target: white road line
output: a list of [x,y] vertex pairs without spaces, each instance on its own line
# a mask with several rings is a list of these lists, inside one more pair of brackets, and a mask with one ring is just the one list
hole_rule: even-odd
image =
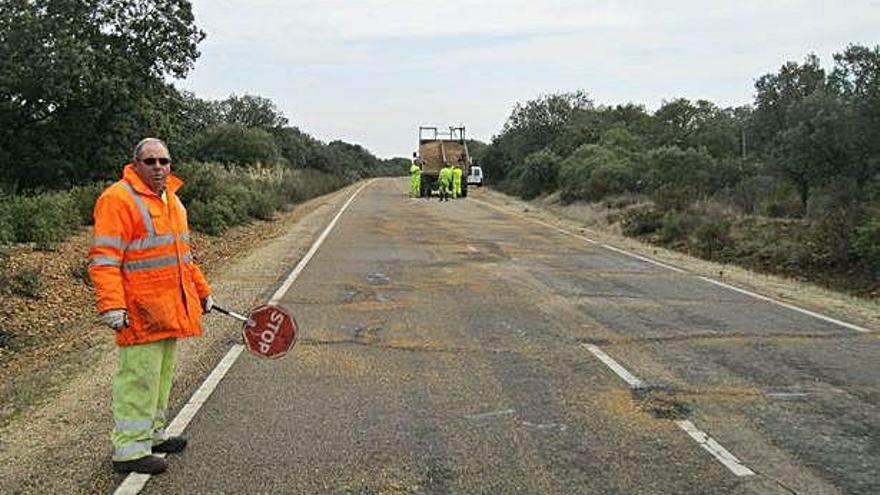
[[493,417],[509,415],[514,414],[516,411],[513,409],[504,409],[506,410],[495,411],[471,415],[467,415],[466,418],[471,419],[483,419]]
[[726,449],[711,437],[704,432],[700,430],[689,420],[680,420],[675,423],[702,447],[711,454],[734,474],[737,476],[751,476],[755,474],[753,471],[744,465]]
[[326,238],[335,226],[339,219],[360,192],[372,182],[372,179],[364,184],[350,197],[320,236],[290,274],[284,282],[273,295],[269,300],[269,304],[275,304],[281,300],[308,263],[316,253]]
[[687,273],[686,270],[681,269],[646,257],[606,244],[602,244],[602,247],[626,256],[634,258],[678,273]]
[[641,380],[637,378],[633,375],[621,365],[595,345],[589,344],[583,344],[584,347],[605,364],[616,374],[628,384],[632,389],[640,388],[643,384]]
[[[244,349],[243,345],[237,344],[232,347],[166,429],[167,434],[171,436],[180,435],[191,421],[225,375],[234,364]],[[373,181],[371,179],[355,191],[315,242],[307,253],[271,298],[270,303],[277,303],[295,281],[334,227],[341,216],[359,193]],[[115,491],[113,495],[137,495],[149,480],[151,476],[146,474],[130,473]],[[154,454],[164,458],[165,454]]]
[[856,331],[861,332],[870,333],[869,329],[829,317],[825,315],[801,308],[797,306],[782,302],[774,299],[709,278],[700,276],[699,278],[709,283],[761,300],[775,304],[818,319]]
[[[689,420],[680,420],[675,423],[704,449],[710,453],[736,476],[750,476],[756,473],[744,465],[723,446],[707,434],[699,429]],[[643,382],[595,345],[589,344],[581,344],[629,385],[633,389],[641,388]]]

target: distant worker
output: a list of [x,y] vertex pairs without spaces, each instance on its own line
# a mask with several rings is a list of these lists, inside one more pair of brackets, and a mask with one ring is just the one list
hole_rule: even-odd
[[457,164],[452,170],[453,178],[453,198],[457,198],[461,197],[462,193],[462,176],[463,174],[461,166]]
[[121,179],[104,190],[94,207],[94,238],[88,254],[88,270],[95,287],[99,320],[113,330],[118,348],[117,368],[113,380],[113,412],[115,424],[111,439],[114,448],[112,458],[114,471],[156,474],[166,470],[166,460],[152,454],[181,452],[186,446],[186,438],[166,435],[166,414],[176,360],[178,338],[199,336],[202,330],[200,320],[203,313],[210,312],[213,306],[211,290],[203,274],[193,261],[186,212],[176,193],[184,182],[171,174],[171,159],[167,146],[156,138],[146,138],[136,145],[131,162],[124,167]]
[[421,183],[421,164],[419,159],[416,153],[413,153],[413,157],[412,164],[410,169],[411,179],[411,193],[412,197],[416,198],[420,197],[421,193],[420,189]]
[[453,174],[451,166],[445,162],[439,173],[439,177],[440,201],[449,201],[452,188]]

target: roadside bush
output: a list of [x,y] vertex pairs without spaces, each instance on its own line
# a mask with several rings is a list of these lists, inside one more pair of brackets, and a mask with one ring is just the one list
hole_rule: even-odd
[[80,225],[91,225],[93,222],[93,210],[97,199],[104,190],[110,184],[106,182],[97,182],[88,185],[76,186],[70,189],[68,193],[79,217]]
[[227,230],[229,226],[227,219],[231,217],[232,213],[227,205],[221,201],[213,201],[206,203],[200,200],[193,200],[188,207],[188,218],[190,226],[195,230],[206,233],[210,235],[217,235],[221,234]]
[[726,219],[707,221],[695,229],[695,237],[697,246],[703,256],[709,259],[714,260],[724,257],[726,251],[733,246],[730,233],[731,229],[731,223]]
[[35,196],[15,196],[8,199],[6,206],[8,214],[11,220],[14,242],[35,242],[37,249],[49,250],[64,239],[72,230],[80,224],[80,215],[73,202],[71,196],[65,193],[48,193]]
[[679,190],[686,191],[694,200],[714,192],[714,173],[716,162],[708,152],[703,149],[698,150],[692,149],[683,150],[674,146],[666,146],[649,151],[647,155],[647,182],[649,190],[668,193],[673,190]]
[[662,228],[663,224],[663,213],[657,210],[652,206],[644,206],[631,209],[626,212],[621,220],[622,232],[626,235],[632,237],[637,237],[653,233]]
[[39,298],[42,292],[42,285],[39,270],[35,269],[23,269],[9,275],[5,270],[0,274],[0,292],[13,295],[35,299]]
[[9,198],[4,198],[0,197],[0,247],[8,245],[15,241],[14,227],[13,225],[11,213],[9,206],[10,201]]
[[635,179],[632,173],[632,169],[628,161],[622,159],[618,161],[611,161],[599,163],[592,171],[586,187],[586,193],[588,197],[593,200],[598,200],[610,195],[615,195],[634,190],[635,186]]
[[660,230],[660,240],[667,244],[676,242],[686,240],[694,230],[699,222],[691,215],[676,211],[668,211],[663,215],[662,222],[662,226]]
[[858,228],[857,227],[853,242],[853,250],[876,275],[880,276],[880,219],[874,218]]
[[634,189],[635,181],[630,154],[620,149],[589,144],[582,146],[562,162],[559,175],[560,197],[564,202],[570,202],[578,200],[597,201],[607,195],[623,193]]
[[561,158],[551,151],[546,149],[528,155],[524,161],[523,166],[517,178],[517,188],[519,195],[526,199],[532,199],[544,193],[553,191],[556,187]]

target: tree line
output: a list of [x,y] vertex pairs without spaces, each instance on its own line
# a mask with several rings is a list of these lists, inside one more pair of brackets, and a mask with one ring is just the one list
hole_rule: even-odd
[[[671,99],[652,112],[637,104],[596,105],[584,91],[547,95],[516,105],[501,131],[476,155],[488,180],[527,199],[554,193],[564,202],[581,201],[613,203],[624,206],[623,230],[659,243],[693,249],[710,258],[724,261],[765,256],[758,263],[773,271],[800,275],[816,269],[837,280],[860,280],[859,287],[876,291],[880,272],[880,48],[852,45],[834,56],[833,68],[827,72],[812,53],[801,62],[790,62],[756,80],[753,104],[726,108],[705,100]],[[788,253],[754,253],[761,247],[753,244],[748,252],[736,236],[760,223],[765,233],[795,229],[797,245],[782,242]],[[776,235],[761,238],[771,244]]]
[[126,159],[134,143],[145,136],[159,136],[168,142],[176,161],[202,161],[229,164],[278,164],[295,169],[312,168],[352,180],[367,176],[401,172],[403,162],[378,159],[361,146],[338,141],[324,143],[297,129],[268,99],[253,95],[233,96],[221,101],[207,101],[178,89],[167,80],[186,77],[199,57],[198,45],[206,35],[197,25],[189,0],[0,0],[0,120],[0,189],[8,194],[55,190],[118,177],[121,162]]

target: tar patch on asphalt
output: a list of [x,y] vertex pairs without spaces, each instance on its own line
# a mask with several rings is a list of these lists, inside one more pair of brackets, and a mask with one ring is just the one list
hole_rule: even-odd
[[638,388],[632,390],[632,395],[635,402],[639,409],[659,419],[676,420],[681,420],[686,419],[692,415],[692,407],[688,404],[676,398],[674,391],[667,387],[659,386],[646,386]]

